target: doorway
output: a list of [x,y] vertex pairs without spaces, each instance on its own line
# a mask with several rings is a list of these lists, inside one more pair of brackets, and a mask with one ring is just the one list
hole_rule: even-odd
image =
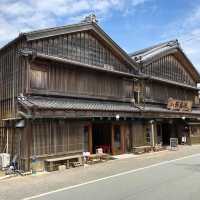
[[113,139],[114,137],[113,151],[114,151],[113,154],[120,154],[122,153],[121,144],[122,137],[121,134],[121,130],[120,125],[114,125],[114,130],[113,135],[114,133]]
[[163,144],[162,137],[162,124],[161,123],[157,123],[157,144],[162,145]]
[[92,127],[92,149],[93,153],[96,153],[96,149],[98,148],[102,148],[104,153],[106,153],[110,154],[111,152],[111,124],[104,124],[100,123],[98,124],[93,124]]
[[162,144],[165,145],[170,145],[171,130],[170,125],[169,123],[166,123],[162,124]]
[[131,143],[132,140],[131,127],[132,126],[128,125],[125,127],[124,136],[124,141],[125,139],[124,143],[125,147],[124,145],[124,153],[130,153],[132,150],[132,141]]

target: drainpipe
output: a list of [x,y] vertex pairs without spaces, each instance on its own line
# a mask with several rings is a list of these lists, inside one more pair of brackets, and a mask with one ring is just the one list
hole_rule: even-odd
[[151,137],[152,147],[155,147],[155,139],[154,126],[154,120],[152,120],[150,121],[151,127]]
[[7,136],[7,140],[6,149],[6,153],[10,152],[9,151],[8,149],[9,147],[8,144],[9,146],[8,138],[9,140],[8,136],[9,137],[8,133],[9,135],[8,129],[8,127],[6,131]]

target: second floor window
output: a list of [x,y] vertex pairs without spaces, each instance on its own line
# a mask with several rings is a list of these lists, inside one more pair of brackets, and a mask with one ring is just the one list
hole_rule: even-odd
[[147,99],[149,99],[151,96],[150,92],[151,94],[150,88],[151,87],[147,86],[145,88],[145,94]]
[[125,97],[127,98],[131,98],[133,95],[133,85],[131,81],[125,81],[124,83],[125,89],[124,87],[125,91]]
[[32,69],[31,70],[30,85],[32,89],[46,89],[47,87],[47,71],[42,69],[36,69],[34,68]]

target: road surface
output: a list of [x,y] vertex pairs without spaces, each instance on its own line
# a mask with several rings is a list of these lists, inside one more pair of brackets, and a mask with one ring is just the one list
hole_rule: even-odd
[[200,153],[191,155],[175,159],[168,161],[163,161],[159,162],[143,167],[114,174],[110,176],[103,177],[99,179],[95,179],[75,185],[71,186],[63,187],[59,189],[50,191],[46,193],[42,193],[36,196],[31,196],[24,199],[28,200],[32,199],[43,200],[103,200],[146,200],[144,199],[153,200],[200,200]]

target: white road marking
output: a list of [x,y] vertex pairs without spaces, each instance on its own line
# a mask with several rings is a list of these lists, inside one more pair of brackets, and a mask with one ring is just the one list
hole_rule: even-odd
[[151,165],[144,167],[127,171],[125,172],[120,173],[105,177],[98,179],[93,180],[79,184],[66,187],[55,190],[48,192],[37,195],[32,196],[25,198],[21,199],[24,200],[29,200],[34,199],[45,196],[56,193],[69,190],[83,186],[91,184],[102,181],[117,177],[133,173],[138,172],[143,170],[148,169],[159,166],[171,163],[182,160],[189,158],[197,157],[200,156],[200,153],[196,154],[191,155],[167,161],[165,161]]

